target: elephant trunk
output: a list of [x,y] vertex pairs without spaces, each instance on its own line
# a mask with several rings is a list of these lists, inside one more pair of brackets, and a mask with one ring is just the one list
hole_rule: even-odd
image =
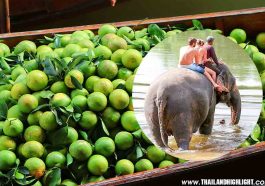
[[239,91],[236,85],[235,85],[233,90],[231,92],[231,100],[230,98],[231,106],[231,123],[234,124],[238,124],[240,119],[241,111],[241,98],[239,92]]

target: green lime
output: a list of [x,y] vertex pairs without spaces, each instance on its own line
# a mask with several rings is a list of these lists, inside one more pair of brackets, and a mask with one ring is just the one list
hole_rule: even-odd
[[32,125],[27,128],[26,129],[24,133],[24,139],[27,141],[36,141],[42,143],[44,142],[45,138],[45,131],[40,127],[36,125]]
[[83,128],[88,130],[92,128],[97,125],[97,120],[98,122],[97,116],[94,112],[90,111],[85,111],[84,113],[83,111],[81,118],[79,122],[79,125]]
[[230,34],[230,36],[234,38],[237,42],[238,44],[242,43],[246,41],[247,36],[246,32],[242,29],[238,28],[234,29],[233,29]]
[[118,68],[116,64],[114,64],[116,63],[110,60],[104,60],[102,61],[98,64],[97,72],[100,77],[110,79],[110,80],[114,79],[118,72]]
[[161,161],[158,167],[160,168],[164,168],[174,164],[172,161],[166,160],[162,160],[164,161]]
[[126,86],[125,85],[125,81],[122,79],[116,79],[112,81],[113,87],[113,89],[115,89],[120,85]]
[[27,142],[23,145],[21,151],[22,149],[22,154],[25,158],[29,158],[34,157],[41,158],[43,156],[44,152],[44,147],[40,142],[36,141],[29,141]]
[[123,54],[122,59],[122,64],[127,68],[133,70],[139,66],[142,60],[142,54],[137,50],[133,49],[129,49]]
[[95,56],[98,57],[102,57],[102,58],[107,60],[110,59],[111,55],[112,55],[112,51],[107,47],[102,45],[97,46],[94,50]]
[[103,93],[99,92],[94,92],[90,94],[87,99],[87,103],[90,110],[91,109],[93,111],[100,111],[104,110],[107,105],[107,99],[105,95]]
[[137,120],[136,119],[136,118],[133,111],[127,111],[123,113],[121,117],[121,122],[122,126],[126,131],[133,132],[139,129],[140,129],[140,127]]
[[77,107],[82,110],[85,110],[87,107],[87,98],[84,96],[82,95],[78,95],[76,96],[72,99],[71,104],[75,107],[73,108]]
[[6,136],[15,137],[20,136],[18,135],[22,134],[24,127],[23,123],[18,119],[14,118],[10,118],[6,120],[3,126],[3,132]]
[[103,37],[105,35],[110,33],[114,33],[114,35],[117,31],[117,28],[114,26],[109,24],[105,24],[101,26],[98,31],[99,36]]
[[30,94],[25,94],[19,98],[18,102],[18,106],[21,112],[25,113],[29,113],[38,107],[38,101],[36,97]]
[[125,81],[134,73],[132,71],[126,68],[120,68],[118,72],[118,78],[121,79],[125,80]]
[[1,135],[0,138],[0,151],[5,150],[9,150],[14,151],[16,148],[16,142],[12,138],[7,136]]
[[125,85],[126,89],[129,93],[132,93],[134,79],[135,77],[135,75],[131,75],[126,81]]
[[71,98],[72,100],[75,96],[82,95],[80,96],[85,96],[85,97],[89,95],[88,91],[84,88],[82,89],[75,89],[71,91]]
[[73,76],[78,82],[78,83],[82,85],[84,80],[84,76],[83,76],[82,72],[79,71],[79,70],[73,69],[75,70],[71,70],[70,73],[69,71],[65,77],[64,81],[67,87],[72,88],[76,88],[72,80]]
[[154,168],[152,162],[150,160],[146,159],[140,159],[140,160],[136,162],[135,167],[135,171],[138,172],[144,171],[151,170]]
[[100,155],[94,155],[90,157],[88,161],[87,165],[89,172],[93,174],[94,175],[95,175],[99,176],[104,174],[108,169],[108,165],[109,166],[107,159],[104,156]]
[[31,90],[36,91],[42,90],[47,86],[48,82],[48,76],[43,72],[39,70],[34,70],[30,72],[29,72],[26,79],[27,83],[27,85]]
[[121,159],[123,160],[119,160],[116,164],[115,169],[116,175],[125,175],[134,173],[134,164],[130,161],[126,159]]
[[50,89],[52,92],[56,94],[57,93],[63,93],[67,94],[69,92],[68,88],[65,84],[64,81],[58,81],[54,83],[53,83]]
[[123,131],[122,131],[118,133],[117,133],[115,137],[115,143],[118,149],[121,150],[126,150],[132,147],[134,143],[133,136],[131,133]]
[[107,137],[102,137],[98,139],[95,143],[95,149],[96,153],[104,156],[107,157],[111,156],[115,151],[115,144],[113,140],[111,138]]
[[13,85],[11,89],[11,92],[10,93],[12,98],[18,100],[22,95],[30,93],[30,92],[27,86],[25,85],[27,84],[21,83],[17,83]]
[[256,42],[258,47],[262,49],[265,49],[265,32],[261,32],[263,33],[259,33],[256,38]]
[[153,145],[152,145],[148,147],[147,150],[147,155],[148,159],[152,161],[154,163],[158,163],[162,161],[163,159],[164,161],[165,156],[165,152],[157,147]]
[[133,32],[132,28],[125,26],[120,28],[119,28],[117,32],[117,35],[121,37],[125,37],[124,36],[131,40],[134,39],[134,30]]
[[62,168],[65,164],[66,160],[66,157],[61,153],[57,151],[52,151],[54,152],[49,153],[46,158],[45,163],[48,168],[58,167]]
[[94,92],[100,92],[107,96],[113,91],[113,86],[112,82],[108,79],[105,78],[101,78],[101,79],[96,82],[95,81],[94,88]]
[[127,92],[121,89],[116,89],[110,93],[109,98],[109,99],[111,106],[118,110],[122,110],[126,108],[129,104],[129,96]]
[[14,50],[14,51],[15,54],[19,54],[25,51],[27,51],[29,53],[35,54],[36,52],[36,46],[34,42],[28,40],[24,40],[17,44]]
[[40,178],[44,175],[46,167],[44,162],[40,159],[35,157],[31,158],[30,158],[26,160],[24,165],[29,171],[31,176],[33,176],[38,179],[39,178]]
[[47,111],[43,113],[40,118],[39,121],[40,126],[45,130],[50,131],[54,130],[56,129],[58,125],[54,114],[52,113],[54,112],[48,111]]
[[51,100],[51,102],[52,106],[59,107],[68,107],[66,106],[70,105],[71,101],[70,97],[66,94],[62,93],[57,93],[55,94],[54,94]]
[[92,92],[94,91],[94,86],[95,82],[96,82],[101,79],[99,78],[101,77],[95,76],[91,76],[86,80],[85,85],[85,87],[87,91]]
[[103,112],[102,114],[102,118],[106,126],[106,127],[111,129],[116,127],[119,123],[120,117],[120,113],[111,107],[107,107]]
[[114,61],[115,63],[120,65],[121,63],[122,65],[122,56],[125,52],[127,50],[123,49],[119,49],[114,52],[113,53],[111,56],[111,61]]
[[4,150],[0,151],[0,171],[5,170],[7,170],[13,167],[14,165],[15,167],[16,160],[16,156],[14,152],[7,150]]
[[29,125],[39,125],[39,121],[41,116],[42,116],[43,112],[41,111],[37,111],[33,113],[30,113],[27,118],[27,121]]

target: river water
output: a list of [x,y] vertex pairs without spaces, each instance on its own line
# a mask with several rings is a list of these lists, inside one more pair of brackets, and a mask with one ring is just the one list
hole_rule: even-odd
[[[230,124],[230,108],[223,104],[218,104],[216,107],[214,125],[212,134],[208,136],[201,135],[197,133],[194,134],[190,143],[190,150],[186,151],[178,151],[177,146],[173,137],[169,137],[169,146],[177,150],[173,153],[169,153],[182,159],[195,160],[208,160],[217,158],[229,152],[237,147],[246,139],[253,129],[258,119],[260,113],[262,100],[262,88],[260,78],[253,62],[243,49],[233,42],[225,37],[210,31],[188,31],[166,39],[151,50],[144,58],[135,78],[133,90],[133,104],[135,113],[138,121],[141,127],[148,137],[152,140],[154,138],[150,134],[148,123],[146,122],[144,114],[144,99],[149,86],[158,76],[164,72],[173,68],[177,68],[179,55],[179,48],[186,45],[188,37],[194,37],[204,39],[209,35],[213,35],[215,38],[215,42],[214,46],[218,58],[223,60],[229,67],[234,76],[235,76],[240,93],[242,102],[242,109],[241,118],[239,124],[234,126]],[[220,120],[224,120],[225,124],[219,124]]]

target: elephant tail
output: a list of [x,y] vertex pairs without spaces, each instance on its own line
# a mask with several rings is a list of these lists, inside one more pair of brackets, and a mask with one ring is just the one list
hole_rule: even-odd
[[158,116],[159,120],[160,132],[162,141],[165,147],[168,147],[168,139],[167,128],[168,124],[166,111],[167,103],[167,99],[165,97],[161,96],[160,99],[157,100]]

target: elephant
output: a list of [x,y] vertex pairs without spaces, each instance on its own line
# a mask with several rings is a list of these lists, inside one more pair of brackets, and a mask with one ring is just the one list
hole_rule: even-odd
[[217,65],[220,73],[217,76],[217,82],[228,89],[228,92],[219,92],[215,91],[211,83],[203,74],[184,68],[177,68],[169,70],[158,77],[150,86],[146,94],[144,107],[146,120],[150,127],[155,144],[162,148],[169,148],[168,143],[168,136],[172,134],[180,150],[188,150],[190,141],[193,133],[199,130],[199,134],[210,135],[212,131],[214,120],[214,116],[216,104],[221,103],[226,103],[228,107],[231,107],[231,124],[238,124],[241,113],[241,97],[234,77],[225,63]]

